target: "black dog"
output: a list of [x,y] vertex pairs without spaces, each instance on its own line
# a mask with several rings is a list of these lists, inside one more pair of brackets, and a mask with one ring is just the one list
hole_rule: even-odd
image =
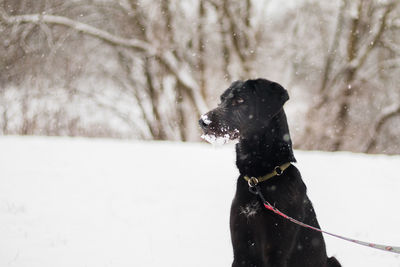
[[232,266],[280,266],[311,267],[340,266],[339,262],[334,258],[327,257],[324,239],[321,233],[297,225],[264,208],[258,196],[249,192],[249,186],[244,177],[260,177],[272,172],[278,165],[288,167],[280,174],[258,184],[261,191],[267,201],[276,206],[279,210],[300,221],[315,227],[319,227],[313,207],[306,194],[306,187],[297,168],[290,164],[283,164],[297,161],[294,156],[286,118],[283,108],[284,103],[289,99],[287,91],[277,83],[262,79],[234,82],[221,96],[221,102],[218,107],[204,115],[199,122],[206,136],[210,136],[240,140],[236,147],[236,163],[240,173],[237,183],[237,190],[231,208],[230,226],[234,255],[234,260]]

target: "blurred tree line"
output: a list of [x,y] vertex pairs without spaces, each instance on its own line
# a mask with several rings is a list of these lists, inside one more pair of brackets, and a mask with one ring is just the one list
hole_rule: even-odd
[[200,114],[218,102],[217,97],[233,80],[262,77],[277,81],[289,90],[292,97],[287,106],[294,144],[300,149],[345,150],[374,153],[400,153],[400,5],[397,0],[344,0],[322,1],[313,0],[289,1],[285,4],[278,0],[261,1],[257,0],[230,1],[226,0],[166,0],[162,1],[136,0],[0,0],[0,134],[89,136],[167,140],[198,140],[197,120]]

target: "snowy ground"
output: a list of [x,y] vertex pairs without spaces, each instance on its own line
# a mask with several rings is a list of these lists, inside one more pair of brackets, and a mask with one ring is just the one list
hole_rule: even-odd
[[[234,151],[231,145],[216,149],[207,144],[152,143],[87,139],[0,137],[0,266],[36,267],[119,266],[171,266],[175,267],[208,266],[230,266],[232,256],[228,225],[229,208],[233,194],[237,172],[234,165]],[[321,226],[329,231],[367,241],[400,246],[400,217],[398,205],[400,201],[400,157],[378,156],[344,153],[296,152],[299,167],[309,190],[309,195],[314,204]],[[326,240],[329,254],[334,255],[346,266],[400,266],[400,255],[379,251],[353,244],[327,236]]]

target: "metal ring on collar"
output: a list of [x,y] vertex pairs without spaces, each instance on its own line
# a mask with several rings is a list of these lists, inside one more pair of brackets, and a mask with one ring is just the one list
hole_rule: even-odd
[[283,171],[280,166],[276,166],[274,169],[274,171],[275,171],[277,176],[280,176],[283,172]]
[[250,179],[249,177],[248,183],[249,187],[253,187],[257,185],[259,182],[259,180],[255,177],[251,177]]

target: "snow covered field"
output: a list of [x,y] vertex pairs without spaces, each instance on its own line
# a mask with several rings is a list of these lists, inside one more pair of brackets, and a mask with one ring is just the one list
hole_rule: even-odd
[[[0,137],[0,266],[37,267],[70,267],[133,266],[137,267],[158,266],[189,267],[193,266],[212,267],[230,266],[232,257],[228,223],[230,203],[233,196],[237,171],[234,165],[234,149],[231,144],[217,149],[208,144],[190,144],[159,142],[141,142],[88,139],[18,137]],[[369,156],[360,154],[311,152],[296,151],[298,166],[308,187],[309,196],[313,202],[321,225],[325,230],[366,241],[400,246],[400,216],[399,212],[400,194],[400,156]],[[325,236],[329,255],[334,255],[346,266],[376,267],[381,266],[400,266],[400,255],[379,251]]]

